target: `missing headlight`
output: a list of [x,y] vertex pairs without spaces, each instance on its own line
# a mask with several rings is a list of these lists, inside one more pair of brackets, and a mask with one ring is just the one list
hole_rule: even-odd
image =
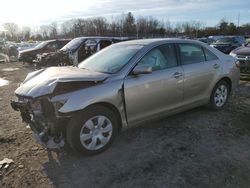
[[30,106],[33,111],[42,111],[41,103],[40,100],[33,100],[35,101],[30,101]]
[[54,111],[57,113],[62,106],[68,101],[66,100],[63,100],[54,102],[53,101]]
[[54,96],[66,93],[73,91],[90,87],[96,84],[97,83],[90,81],[92,82],[88,81],[75,81],[73,82],[59,82],[54,90],[53,94]]

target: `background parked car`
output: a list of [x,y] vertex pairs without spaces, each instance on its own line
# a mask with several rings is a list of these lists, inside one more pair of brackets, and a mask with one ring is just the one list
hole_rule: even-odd
[[0,45],[0,53],[2,53],[2,57],[5,57],[6,62],[13,61],[11,62],[17,61],[18,52],[17,47],[18,49],[17,43],[9,41],[5,41],[7,42],[2,43],[2,45]]
[[120,41],[122,40],[117,38],[111,37],[79,37],[74,39],[67,44],[58,51],[56,52],[47,53],[39,54],[37,55],[37,59],[35,60],[36,66],[37,68],[42,67],[54,66],[73,65],[77,65],[77,64],[91,55],[112,44]]
[[222,38],[221,38],[217,40],[218,41],[211,43],[213,44],[209,45],[219,50],[224,53],[228,54],[234,49],[244,44],[245,42],[245,38],[241,36],[227,36]]
[[244,75],[249,76],[250,74],[250,40],[249,42],[242,46],[231,51],[230,55],[236,58],[237,58],[237,59],[240,63],[240,71],[242,75]]
[[54,52],[61,48],[71,40],[69,39],[59,39],[57,40],[50,40],[42,42],[33,48],[28,49],[20,51],[19,52],[18,56],[18,60],[23,62],[32,63],[34,59],[35,59],[37,54],[48,52]]
[[208,36],[208,43],[210,44],[224,37],[223,35],[210,35],[212,36]]
[[208,38],[204,37],[200,38],[197,38],[197,40],[205,43],[209,44],[209,42]]

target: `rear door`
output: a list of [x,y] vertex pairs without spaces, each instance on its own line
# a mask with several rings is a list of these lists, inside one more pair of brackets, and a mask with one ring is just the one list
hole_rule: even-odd
[[147,53],[138,63],[152,66],[153,72],[148,74],[134,75],[130,75],[125,78],[124,83],[124,88],[126,108],[128,121],[129,123],[139,121],[145,118],[148,118],[178,107],[182,104],[183,90],[183,71],[181,67],[182,66],[178,66],[175,49],[175,46],[172,44],[167,44],[156,47]]
[[210,93],[211,88],[214,84],[220,72],[221,67],[220,66],[220,62],[218,58],[211,52],[208,49],[204,48],[197,44],[184,43],[182,44],[178,44],[180,57],[184,73],[184,104],[188,104],[205,101],[209,99],[211,92]]

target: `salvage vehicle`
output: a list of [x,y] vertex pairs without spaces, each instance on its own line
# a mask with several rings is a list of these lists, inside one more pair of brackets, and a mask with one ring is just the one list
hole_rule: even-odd
[[19,51],[18,56],[18,60],[24,62],[26,62],[32,64],[34,59],[35,59],[37,54],[48,52],[54,52],[58,50],[68,43],[71,40],[69,39],[58,39],[56,40],[50,40],[42,42],[33,48],[31,48],[24,50]]
[[37,55],[37,59],[34,61],[36,65],[37,68],[53,66],[57,66],[78,65],[78,63],[95,53],[108,46],[114,43],[122,41],[120,39],[112,37],[79,37],[77,38],[76,38],[71,41],[57,52],[46,53],[40,54]]
[[21,85],[15,92],[17,99],[10,102],[13,109],[20,111],[23,121],[29,124],[37,140],[47,148],[62,147],[66,141],[74,150],[87,154],[97,154],[107,149],[121,130],[146,121],[180,112],[203,105],[209,105],[211,109],[220,110],[225,106],[229,96],[237,86],[239,79],[239,71],[236,59],[230,56],[226,55],[202,42],[183,39],[147,39],[122,42],[112,45],[91,56],[77,66],[53,67],[42,69],[29,73]]
[[242,76],[250,76],[250,42],[247,43],[242,46],[231,51],[230,55],[236,58],[240,63],[240,72]]
[[210,46],[215,48],[226,54],[228,54],[234,49],[239,47],[243,44],[245,43],[245,38],[241,36],[228,36],[221,38],[211,44],[210,45]]

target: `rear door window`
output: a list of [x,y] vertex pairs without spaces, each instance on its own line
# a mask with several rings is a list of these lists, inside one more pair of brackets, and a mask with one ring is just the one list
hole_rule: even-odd
[[179,48],[181,61],[183,65],[186,65],[196,63],[205,62],[205,56],[202,47],[198,45],[192,44],[179,44]]

